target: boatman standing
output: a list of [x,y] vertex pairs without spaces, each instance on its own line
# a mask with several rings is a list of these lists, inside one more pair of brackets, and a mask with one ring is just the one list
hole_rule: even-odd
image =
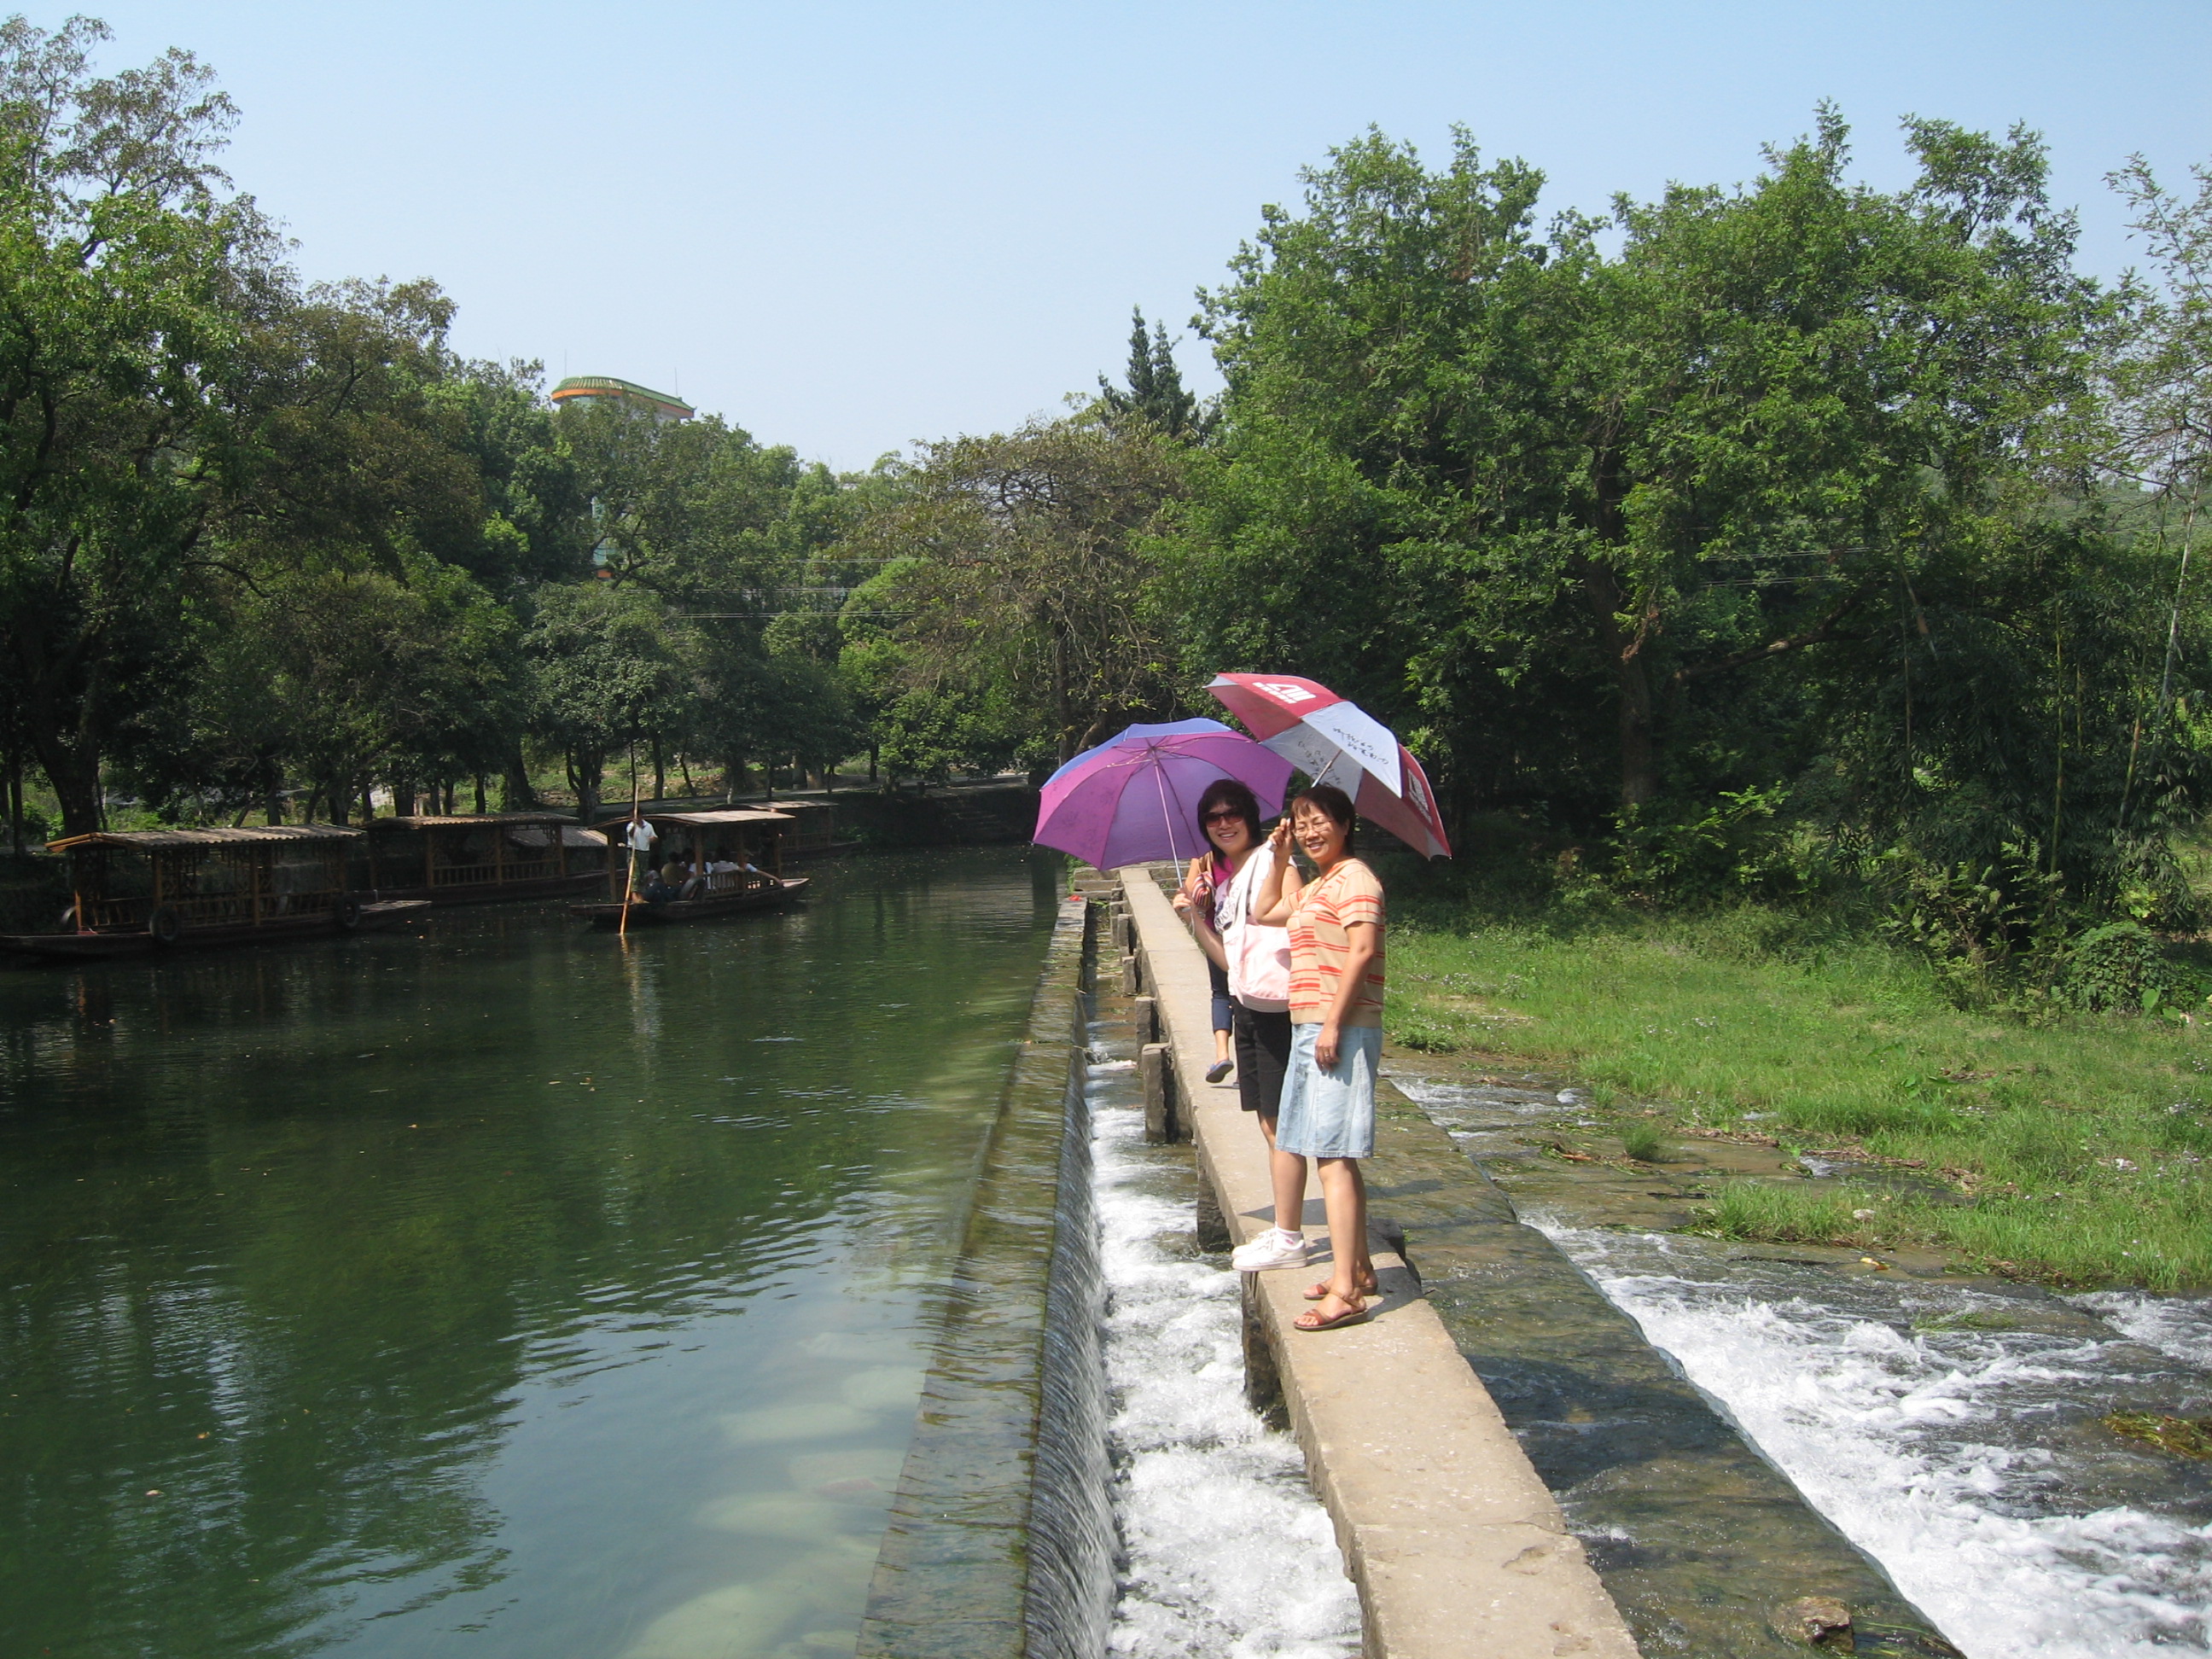
[[633,892],[641,890],[641,878],[650,876],[653,866],[651,853],[657,838],[657,830],[642,818],[641,807],[634,802],[630,820],[625,830],[625,838],[630,858],[630,889]]

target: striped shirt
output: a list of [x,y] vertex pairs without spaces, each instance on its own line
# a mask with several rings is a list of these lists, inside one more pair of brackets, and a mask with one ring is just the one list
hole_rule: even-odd
[[1380,936],[1384,921],[1384,890],[1372,871],[1358,860],[1347,858],[1325,876],[1304,888],[1289,923],[1291,950],[1290,1005],[1292,1024],[1323,1024],[1340,989],[1350,945],[1348,926],[1370,922],[1377,929],[1376,949],[1366,969],[1364,985],[1341,1023],[1350,1026],[1381,1026],[1385,966]]

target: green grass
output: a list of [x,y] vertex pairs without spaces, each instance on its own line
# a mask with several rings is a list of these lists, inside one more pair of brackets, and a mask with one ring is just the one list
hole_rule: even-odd
[[1862,1206],[1835,1189],[1802,1189],[1737,1181],[1719,1190],[1707,1210],[1711,1231],[1724,1238],[1841,1243],[1855,1234],[1852,1210]]
[[1629,1158],[1645,1163],[1656,1163],[1662,1158],[1664,1143],[1656,1125],[1648,1121],[1631,1122],[1624,1127],[1621,1137],[1624,1152]]
[[[1527,915],[1501,924],[1443,927],[1418,917],[1394,926],[1390,944],[1390,1036],[1409,1048],[1518,1056],[1589,1085],[1596,1103],[1656,1104],[1679,1124],[1765,1133],[1800,1149],[1847,1148],[1917,1163],[1972,1203],[1891,1194],[1870,1203],[1827,1188],[1729,1188],[1717,1226],[1739,1237],[1931,1244],[1973,1266],[2066,1283],[2129,1282],[2160,1288],[2212,1283],[2212,1047],[2203,1027],[2138,1017],[2069,1015],[2034,1027],[1951,1006],[1918,961],[1866,939],[1803,943],[1803,920],[1753,907],[1673,919],[1620,914],[1568,927]],[[1877,1218],[1854,1222],[1850,1211],[1869,1206]]]

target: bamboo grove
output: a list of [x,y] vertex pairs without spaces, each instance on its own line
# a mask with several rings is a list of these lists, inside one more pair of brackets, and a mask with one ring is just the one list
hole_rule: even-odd
[[1541,173],[1458,137],[1440,163],[1370,132],[1308,173],[1298,204],[1266,209],[1195,319],[1227,383],[1203,403],[1184,390],[1165,331],[1137,319],[1123,380],[1014,432],[952,437],[841,476],[713,417],[671,424],[549,403],[536,365],[464,362],[446,343],[452,306],[433,283],[303,285],[268,223],[217,166],[234,111],[188,54],[104,78],[88,67],[99,24],[41,32],[17,18],[0,35],[0,733],[17,831],[89,830],[122,798],[169,822],[358,815],[373,793],[519,806],[556,775],[585,811],[631,756],[662,789],[738,788],[763,766],[818,773],[866,754],[880,780],[1051,765],[1129,720],[1200,712],[1210,672],[1261,668],[1311,674],[1355,697],[1419,748],[1458,823],[1509,818],[1573,849],[1577,869],[1652,896],[1814,891],[1839,871],[1885,872],[1905,911],[1981,949],[2053,915],[2179,925],[2189,913],[2174,846],[2206,806],[2208,610],[2201,562],[2212,177],[2170,191],[2139,161],[2113,175],[2141,233],[2147,274],[2112,283],[2083,275],[2037,137],[1905,122],[1917,179],[1887,192],[1855,181],[1847,127],[1830,109],[1738,187],[1682,186],[1593,216],[1544,205]]

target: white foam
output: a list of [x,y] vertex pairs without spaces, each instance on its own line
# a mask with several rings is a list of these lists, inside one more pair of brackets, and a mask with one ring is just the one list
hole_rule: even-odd
[[1114,1499],[1126,1556],[1109,1650],[1156,1659],[1347,1659],[1359,1649],[1359,1610],[1324,1510],[1305,1484],[1303,1458],[1294,1441],[1267,1428],[1244,1401],[1239,1298],[1234,1273],[1161,1249],[1158,1237],[1189,1230],[1189,1207],[1149,1192],[1158,1165],[1142,1156],[1142,1111],[1114,1104],[1093,1090],[1094,1164],[1109,1308],[1104,1354],[1113,1396],[1108,1436],[1117,1468]]
[[[1844,1289],[1814,1300],[1746,1283],[1743,1265],[1717,1261],[1691,1242],[1571,1228],[1529,1215],[1699,1386],[1718,1399],[1814,1505],[1874,1558],[1972,1659],[2110,1659],[2118,1655],[2207,1651],[2212,1614],[2212,1530],[2130,1506],[2069,1506],[2072,1471],[2021,1425],[2053,1423],[2123,1377],[2124,1345],[2043,1331],[1909,1330],[1912,1290],[1851,1284],[1851,1296],[1893,1297],[1887,1320],[1870,1307],[1842,1308]],[[2174,1357],[2203,1364],[2212,1324],[2187,1325],[2173,1304],[2118,1308],[2106,1318],[2168,1334],[2158,1346]]]
[[2076,1305],[2097,1313],[2121,1334],[2190,1365],[2212,1371],[2212,1304],[2200,1299],[2150,1296],[2136,1292],[2107,1291],[2089,1293],[2069,1298]]

